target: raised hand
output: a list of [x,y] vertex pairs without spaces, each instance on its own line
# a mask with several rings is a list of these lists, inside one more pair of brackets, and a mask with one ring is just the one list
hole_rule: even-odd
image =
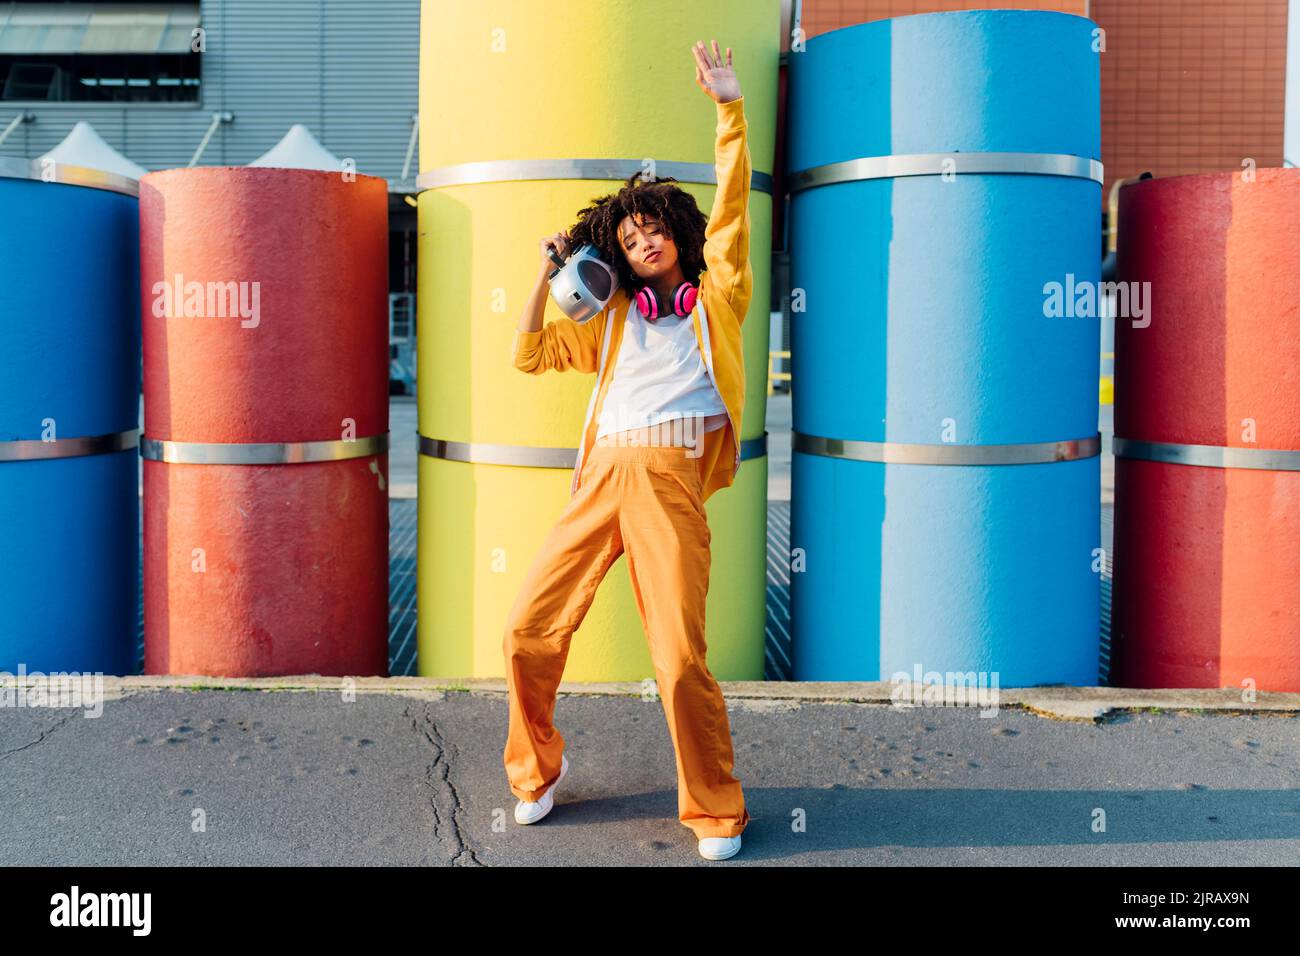
[[726,48],[725,64],[716,40],[712,40],[712,53],[707,49],[702,41],[698,41],[692,48],[696,61],[696,81],[700,88],[717,103],[726,103],[742,97],[739,82],[732,67],[732,48]]

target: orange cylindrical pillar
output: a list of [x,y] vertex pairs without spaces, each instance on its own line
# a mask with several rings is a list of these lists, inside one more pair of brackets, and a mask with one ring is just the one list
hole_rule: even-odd
[[1122,302],[1145,304],[1116,315],[1115,420],[1116,490],[1111,682],[1122,687],[1300,689],[1300,375],[1300,239],[1300,169],[1260,169],[1248,176],[1238,172],[1151,179],[1126,186],[1121,190],[1117,266]]
[[141,279],[144,367],[144,606],[146,674],[259,675],[387,675],[387,189],[383,179],[310,170],[218,167],[150,172],[141,182]]

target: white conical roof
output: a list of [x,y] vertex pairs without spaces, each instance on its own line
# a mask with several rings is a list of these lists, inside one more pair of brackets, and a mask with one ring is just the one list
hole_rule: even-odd
[[276,146],[248,165],[252,167],[267,167],[312,169],[336,172],[342,169],[341,160],[328,151],[303,124],[294,124]]
[[39,160],[52,160],[59,164],[83,167],[117,174],[139,180],[148,170],[133,162],[104,141],[92,125],[79,120],[60,144],[41,156]]

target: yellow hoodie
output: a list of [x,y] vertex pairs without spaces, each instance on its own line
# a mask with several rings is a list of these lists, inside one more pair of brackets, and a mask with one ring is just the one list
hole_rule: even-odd
[[[700,278],[698,298],[692,316],[700,353],[728,412],[728,425],[703,435],[702,469],[704,501],[716,490],[732,485],[740,462],[740,427],[745,395],[745,371],[741,329],[752,296],[753,274],[749,259],[750,219],[748,205],[752,168],[747,139],[743,97],[717,105],[715,156],[717,187],[706,231],[703,253],[706,267]],[[598,373],[587,412],[571,486],[571,496],[578,490],[582,467],[595,440],[596,427],[616,363],[627,311],[636,306],[629,290],[620,288],[602,313],[582,324],[563,316],[534,332],[516,331],[513,347],[515,367],[530,374],[571,369]]]

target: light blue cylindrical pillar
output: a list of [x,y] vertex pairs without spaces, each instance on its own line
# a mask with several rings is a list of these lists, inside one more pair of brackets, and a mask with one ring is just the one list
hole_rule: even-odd
[[995,672],[1000,686],[1097,683],[1099,649],[1099,483],[1097,377],[1099,322],[1080,290],[1100,277],[1099,63],[1090,20],[1066,14],[1001,10],[916,15],[867,23],[814,37],[791,61],[790,126],[793,406],[791,603],[796,680],[890,680],[896,673]]
[[133,180],[55,164],[47,166],[0,159],[0,361],[0,559],[0,670],[103,672],[110,675],[133,674],[139,588],[138,414],[140,387],[140,327],[138,202]]

